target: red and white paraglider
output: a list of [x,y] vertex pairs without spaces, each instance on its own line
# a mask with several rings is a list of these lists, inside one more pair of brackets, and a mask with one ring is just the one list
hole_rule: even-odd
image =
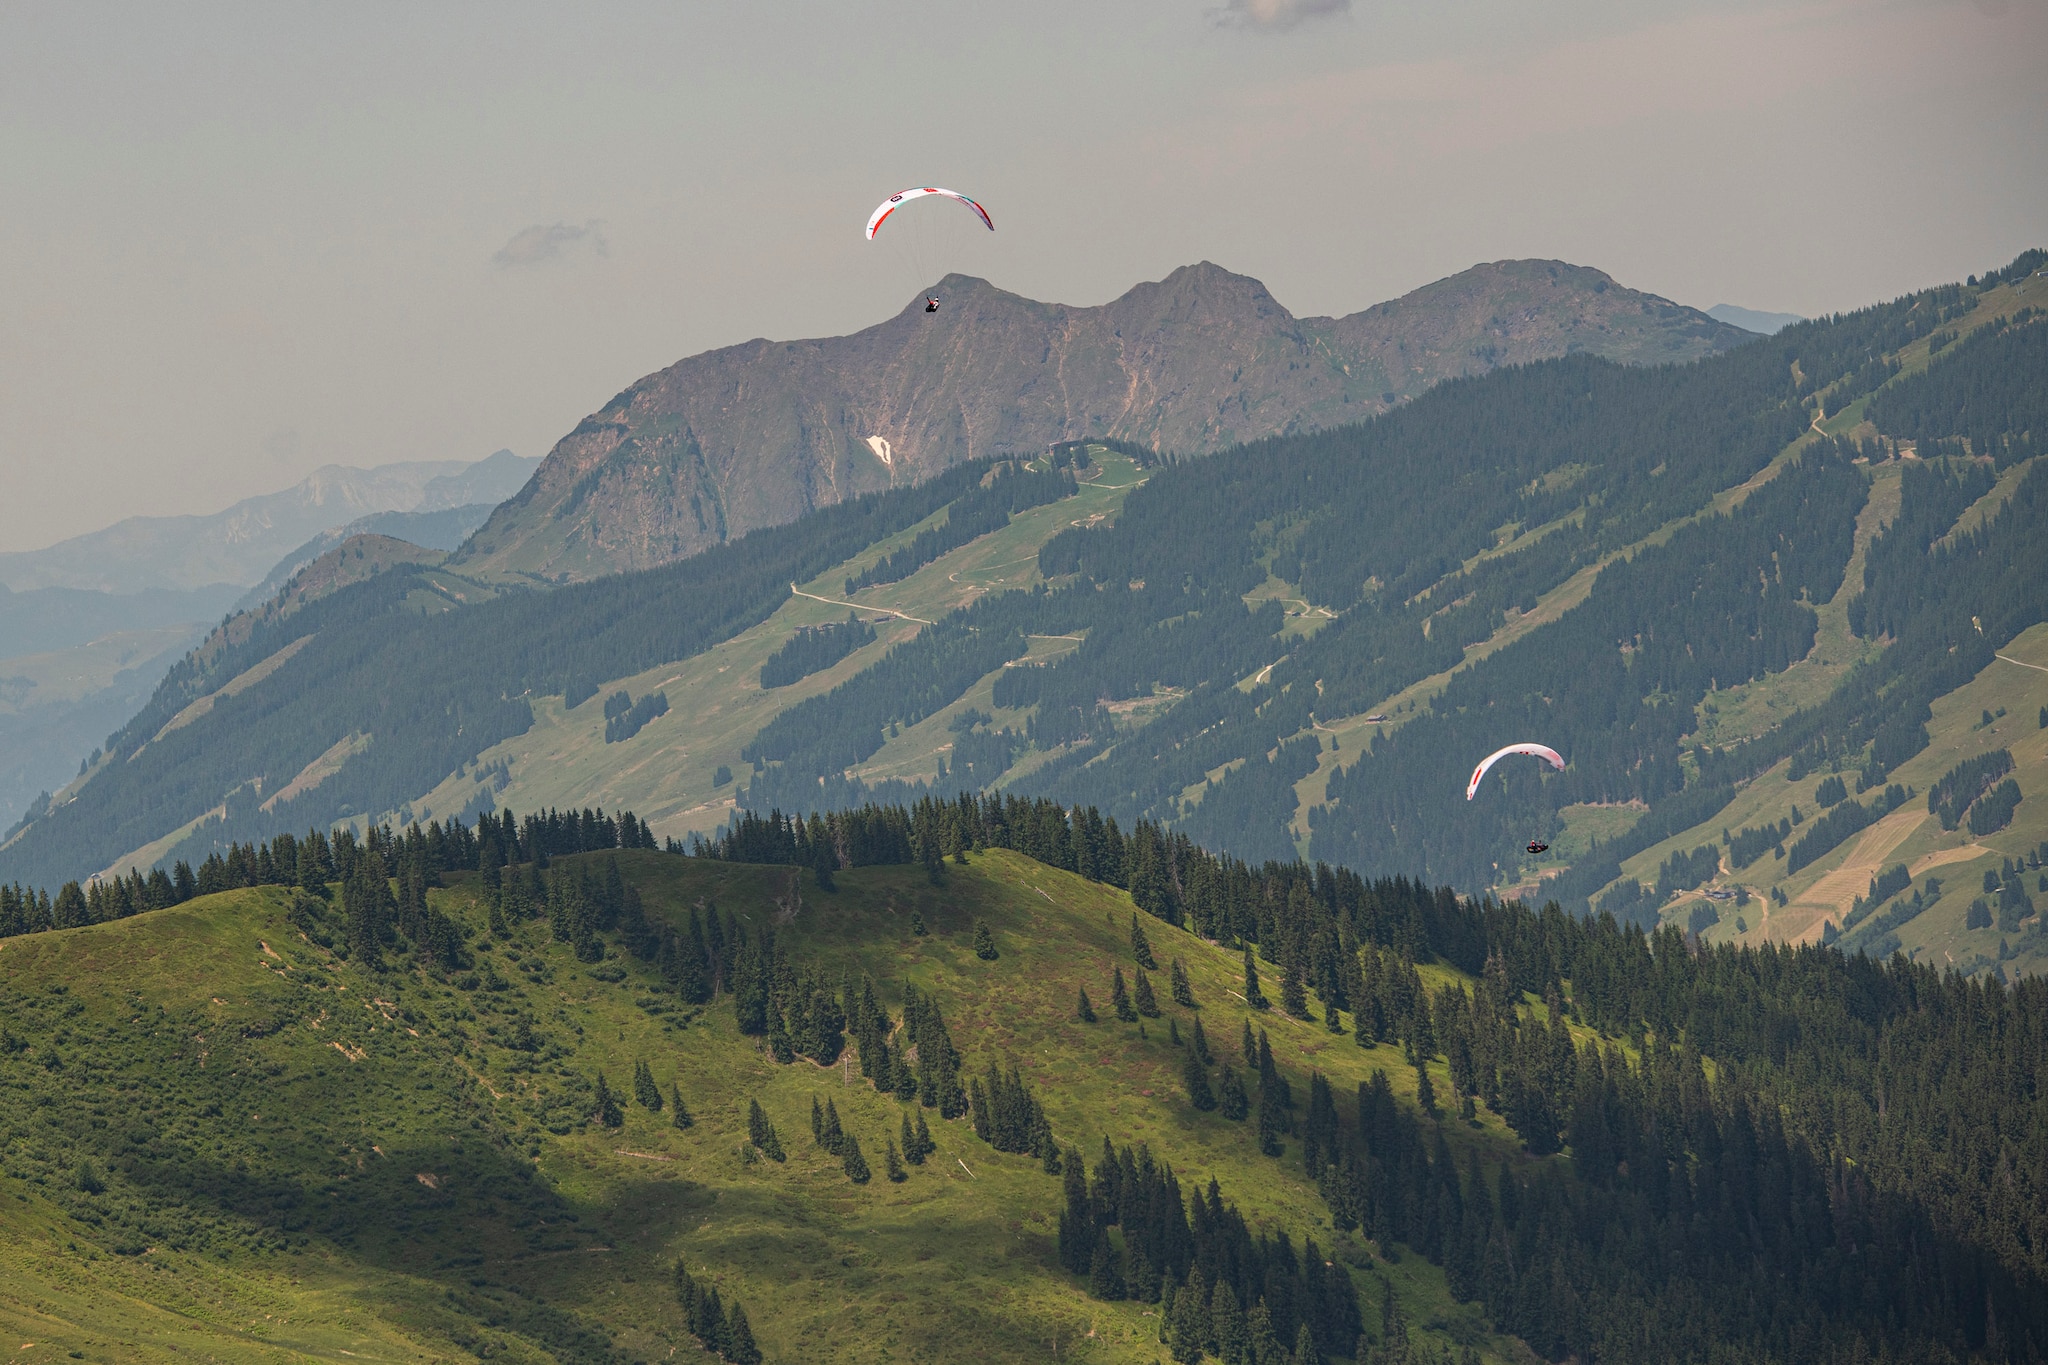
[[992,220],[985,209],[976,201],[962,194],[948,189],[932,187],[920,187],[905,190],[891,196],[876,208],[866,225],[866,238],[872,242],[883,223],[904,204],[927,196],[942,196],[958,202],[973,212],[990,231],[994,231]]
[[1486,757],[1475,769],[1468,784],[1466,795],[1468,801],[1474,799],[1486,774],[1502,758],[1512,755],[1529,755],[1545,760],[1558,771],[1566,771],[1566,762],[1556,751],[1546,746],[1530,743],[1520,743],[1504,747]]
[[[968,210],[983,228],[994,231],[992,218],[980,203],[966,195],[940,187],[912,187],[892,195],[875,208],[868,221],[865,234],[868,241],[883,240],[922,287],[932,283],[931,272],[943,265],[951,265],[954,254],[965,245],[956,235],[965,227],[965,235],[977,235],[974,229],[949,214],[935,216],[932,210],[912,211],[907,220],[891,223],[889,232],[878,239],[878,233],[899,209],[923,199],[950,199]],[[926,295],[924,312],[938,312],[939,300],[936,294]]]

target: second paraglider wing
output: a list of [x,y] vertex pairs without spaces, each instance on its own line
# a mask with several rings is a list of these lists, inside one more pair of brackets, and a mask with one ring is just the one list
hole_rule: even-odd
[[1521,743],[1503,747],[1487,757],[1476,767],[1468,784],[1466,795],[1468,801],[1474,798],[1485,775],[1501,758],[1511,755],[1524,754],[1542,758],[1561,773],[1566,767],[1565,761],[1556,751],[1546,746],[1530,743]]

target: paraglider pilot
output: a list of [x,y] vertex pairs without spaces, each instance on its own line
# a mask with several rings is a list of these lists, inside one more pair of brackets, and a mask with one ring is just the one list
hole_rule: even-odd
[[939,302],[937,298],[932,296],[928,296],[925,303],[925,307],[924,311],[927,313],[936,313],[939,309]]

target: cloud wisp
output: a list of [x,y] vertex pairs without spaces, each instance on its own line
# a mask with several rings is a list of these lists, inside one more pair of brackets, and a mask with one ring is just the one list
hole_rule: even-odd
[[1211,12],[1217,27],[1256,32],[1273,33],[1289,30],[1306,21],[1346,13],[1350,8],[1350,0],[1225,0],[1224,4]]
[[529,226],[514,235],[492,258],[492,264],[499,269],[533,266],[587,252],[602,258],[609,255],[602,222],[593,220],[580,225],[561,222]]

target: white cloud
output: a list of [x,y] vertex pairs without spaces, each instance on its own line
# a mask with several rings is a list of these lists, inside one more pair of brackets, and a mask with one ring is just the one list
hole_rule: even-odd
[[1344,13],[1350,9],[1350,0],[1227,0],[1211,14],[1218,26],[1264,32],[1277,32],[1290,29],[1307,20]]
[[608,246],[599,221],[593,220],[581,225],[562,223],[532,225],[515,234],[492,258],[492,263],[500,269],[536,265],[586,251],[601,257],[608,256]]

